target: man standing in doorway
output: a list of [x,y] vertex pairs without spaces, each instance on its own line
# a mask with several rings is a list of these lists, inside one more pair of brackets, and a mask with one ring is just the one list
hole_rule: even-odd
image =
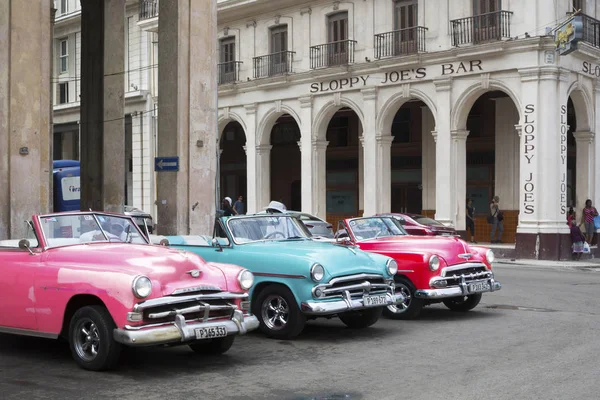
[[241,196],[240,195],[235,203],[234,203],[233,207],[237,213],[237,215],[241,215],[245,214],[245,205],[243,202],[243,197]]
[[[491,243],[502,243],[501,238],[503,231],[503,214],[500,210],[499,203],[499,196],[494,196],[492,203],[490,205],[490,213],[493,218],[492,226],[491,231]],[[498,236],[497,240],[494,240],[496,230],[498,230]]]

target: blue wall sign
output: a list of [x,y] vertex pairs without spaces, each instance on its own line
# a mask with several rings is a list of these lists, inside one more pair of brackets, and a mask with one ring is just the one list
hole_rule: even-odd
[[577,44],[583,37],[583,25],[582,16],[574,16],[574,17],[559,27],[555,32],[555,39],[556,49],[560,55],[566,55],[576,50],[577,48]]
[[155,171],[179,171],[179,157],[155,157]]

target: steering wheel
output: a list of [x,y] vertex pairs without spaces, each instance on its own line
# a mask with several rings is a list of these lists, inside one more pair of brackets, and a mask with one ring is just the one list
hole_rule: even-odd
[[273,238],[276,236],[278,236],[284,239],[286,238],[284,234],[278,231],[274,231],[264,236],[264,239],[268,239]]

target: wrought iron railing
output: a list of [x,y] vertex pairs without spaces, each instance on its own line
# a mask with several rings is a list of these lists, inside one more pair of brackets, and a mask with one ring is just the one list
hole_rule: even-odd
[[233,61],[229,62],[220,63],[217,65],[218,69],[217,74],[218,72],[218,85],[237,82],[239,79],[239,70],[242,63],[241,61]]
[[352,40],[346,40],[342,41],[338,41],[310,47],[310,65],[311,69],[323,68],[326,67],[350,64],[354,62],[354,52],[356,41]]
[[139,5],[139,21],[152,18],[158,16],[158,0],[140,0]]
[[600,21],[589,16],[585,14],[580,14],[582,15],[583,29],[583,41],[595,47],[600,48]]
[[474,44],[491,41],[498,40],[505,38],[510,38],[510,20],[513,13],[509,11],[497,11],[489,13],[459,19],[451,21],[452,27],[452,45],[457,46],[465,44]]
[[292,72],[293,57],[296,52],[288,51],[279,52],[253,58],[254,78],[261,78],[268,77],[290,73]]
[[425,35],[427,28],[418,26],[384,33],[376,34],[374,40],[375,53],[374,56],[377,59],[412,54],[426,51],[425,46]]

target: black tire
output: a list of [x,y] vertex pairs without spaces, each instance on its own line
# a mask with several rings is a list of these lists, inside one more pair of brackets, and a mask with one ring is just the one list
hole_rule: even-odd
[[79,366],[87,370],[96,371],[109,370],[115,368],[118,363],[121,352],[121,345],[113,339],[113,332],[116,326],[110,314],[106,308],[102,306],[86,306],[77,310],[71,319],[69,327],[69,344],[73,358]]
[[264,288],[256,297],[252,304],[252,312],[260,321],[259,329],[269,337],[279,339],[290,339],[298,335],[304,328],[306,320],[305,316],[300,310],[294,297],[289,289],[283,285],[273,284]]
[[416,290],[411,281],[405,278],[396,278],[395,287],[395,292],[402,294],[405,298],[404,302],[402,303],[385,307],[383,314],[388,318],[400,320],[408,320],[417,318],[424,306],[423,299],[414,298],[414,295]]
[[474,295],[455,297],[449,298],[443,301],[444,305],[448,308],[453,311],[462,312],[466,312],[476,307],[479,303],[482,297],[482,293],[472,294]]
[[190,343],[189,346],[193,351],[199,354],[210,355],[217,355],[222,354],[228,351],[232,346],[234,342],[236,335],[229,335],[229,336],[218,338],[212,339],[200,340]]
[[353,311],[339,314],[339,318],[347,327],[355,329],[361,329],[369,327],[377,322],[381,316],[383,311],[383,307],[378,307],[374,308],[371,308],[358,311]]

